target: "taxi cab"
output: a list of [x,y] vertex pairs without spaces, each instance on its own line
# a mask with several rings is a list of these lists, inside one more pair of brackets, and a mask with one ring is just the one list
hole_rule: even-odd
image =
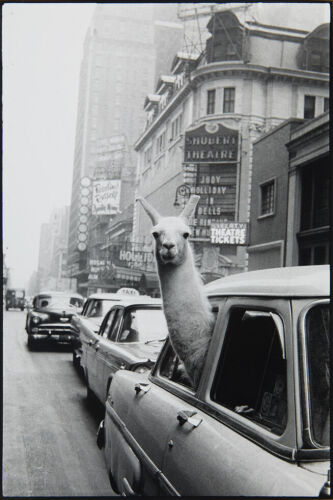
[[226,277],[206,285],[206,291],[216,317],[212,338],[200,382],[197,388],[192,387],[169,341],[164,346],[151,372],[142,374],[125,370],[117,372],[113,378],[106,402],[105,417],[99,428],[97,443],[103,450],[112,488],[121,495],[230,496],[296,496],[300,497],[327,496],[330,452],[329,352],[330,339],[329,318],[329,266],[307,266],[256,271]]

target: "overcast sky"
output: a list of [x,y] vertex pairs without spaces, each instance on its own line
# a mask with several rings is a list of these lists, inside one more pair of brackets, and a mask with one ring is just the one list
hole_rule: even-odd
[[48,222],[52,208],[70,204],[80,63],[82,58],[84,38],[96,4],[8,4],[3,5],[3,120],[4,124],[3,139],[3,251],[6,255],[6,263],[10,268],[13,286],[24,287],[33,271],[37,269],[40,230],[41,222]]

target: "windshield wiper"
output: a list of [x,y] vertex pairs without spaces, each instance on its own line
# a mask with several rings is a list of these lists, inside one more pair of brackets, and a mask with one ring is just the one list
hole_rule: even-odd
[[165,338],[159,339],[154,339],[145,341],[145,344],[148,344],[154,342],[162,342],[166,340],[166,336]]

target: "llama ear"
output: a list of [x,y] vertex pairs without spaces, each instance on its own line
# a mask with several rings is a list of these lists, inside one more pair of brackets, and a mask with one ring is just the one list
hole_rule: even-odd
[[145,199],[141,197],[137,197],[135,201],[139,201],[142,205],[146,212],[148,214],[152,221],[153,225],[156,225],[159,221],[161,218],[161,216],[156,209],[149,204]]
[[181,217],[187,220],[189,218],[193,215],[197,205],[200,198],[200,196],[196,195],[191,195],[190,199],[189,200],[183,210],[179,217]]

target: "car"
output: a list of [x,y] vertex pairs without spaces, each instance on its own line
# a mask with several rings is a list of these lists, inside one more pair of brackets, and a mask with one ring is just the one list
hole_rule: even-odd
[[[83,359],[82,336],[84,337],[85,328],[92,329],[97,333],[106,314],[110,309],[114,305],[130,295],[134,294],[133,290],[128,288],[124,288],[115,293],[95,293],[89,296],[86,300],[83,308],[81,314],[74,316],[73,317],[71,322],[74,328],[74,335],[72,340],[73,354],[73,365],[80,370],[83,370],[83,366],[81,366],[81,360]],[[82,329],[84,331],[80,333]]]
[[329,266],[306,266],[253,271],[221,278],[205,286],[216,320],[199,385],[194,389],[168,339],[150,373],[121,370],[114,375],[105,404],[105,417],[99,428],[97,443],[103,450],[112,488],[120,495],[166,496],[196,496],[327,496],[329,489],[329,401]]
[[72,317],[82,310],[84,299],[81,295],[73,292],[46,291],[38,294],[34,297],[32,304],[32,309],[29,308],[26,318],[26,323],[25,328],[28,336],[27,341],[28,347],[31,349],[38,343],[42,342],[64,344],[70,345],[75,332],[71,322]]
[[15,289],[11,288],[13,289],[7,289],[6,292],[5,307],[7,311],[11,308],[20,309],[23,311],[25,306],[25,290],[23,289]]
[[97,334],[84,322],[81,326],[82,347],[83,351],[82,366],[87,387],[87,397],[89,402],[94,401],[96,397],[104,406],[110,383],[115,372],[120,369],[126,369],[141,373],[150,370],[154,363],[168,333],[165,317],[162,308],[161,300],[142,296],[124,298],[111,308],[105,317]]

